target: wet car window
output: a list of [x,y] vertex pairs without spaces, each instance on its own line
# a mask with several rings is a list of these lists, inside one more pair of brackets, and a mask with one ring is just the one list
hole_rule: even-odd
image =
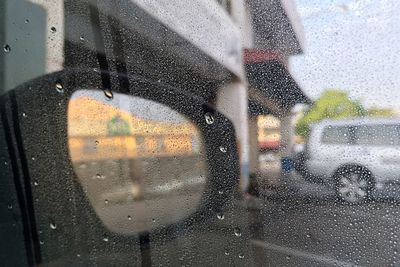
[[400,178],[400,104],[400,0],[189,0],[0,0],[0,263],[4,266],[399,266]]
[[350,136],[349,127],[343,126],[342,127],[328,126],[324,131],[323,133],[322,140],[324,143],[337,144],[346,144],[350,143]]
[[363,126],[356,127],[356,134],[357,138],[356,143],[360,145],[370,145],[385,146],[383,145],[390,146],[396,146],[400,145],[400,141],[399,126],[397,125],[369,125]]

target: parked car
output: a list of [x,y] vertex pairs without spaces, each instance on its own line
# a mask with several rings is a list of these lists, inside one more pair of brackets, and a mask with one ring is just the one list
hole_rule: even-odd
[[385,119],[366,118],[362,119],[337,120],[339,121],[326,120],[312,126],[308,142],[303,156],[304,164],[303,166],[300,161],[297,165],[302,167],[302,173],[308,180],[321,181],[326,184],[335,188],[338,198],[343,201],[350,203],[358,203],[370,198],[373,191],[382,189],[391,184],[400,182],[400,119]]

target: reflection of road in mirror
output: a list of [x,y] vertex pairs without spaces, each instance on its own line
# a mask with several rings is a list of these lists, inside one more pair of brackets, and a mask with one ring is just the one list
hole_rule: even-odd
[[207,170],[201,137],[198,128],[181,114],[159,103],[136,97],[113,93],[113,99],[106,99],[101,90],[82,90],[74,94],[69,103],[68,120],[69,151],[79,182],[103,223],[112,231],[128,234],[144,231],[179,221],[194,212],[199,204],[205,187]]

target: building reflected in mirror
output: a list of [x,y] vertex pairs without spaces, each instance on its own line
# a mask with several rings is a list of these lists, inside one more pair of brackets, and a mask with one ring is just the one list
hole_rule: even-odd
[[[115,94],[111,100],[107,99],[101,90],[82,90],[75,93],[69,102],[68,122],[69,150],[74,169],[84,190],[99,216],[112,231],[131,233],[148,229],[148,225],[159,226],[185,217],[196,209],[204,190],[207,171],[200,132],[194,124],[181,114],[159,103],[137,97],[120,94]],[[126,221],[128,217],[135,221],[135,225]]]

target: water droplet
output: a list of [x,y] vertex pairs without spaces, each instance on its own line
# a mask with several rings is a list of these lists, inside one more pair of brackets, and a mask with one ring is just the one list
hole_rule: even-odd
[[104,178],[106,177],[100,174],[96,174],[96,178],[100,180],[106,179]]
[[81,257],[81,255],[79,254],[77,254],[77,257]]
[[53,222],[50,222],[50,228],[53,230],[57,229],[57,224],[56,226],[55,222],[51,221]]
[[113,99],[113,94],[109,89],[105,89],[104,92],[104,93],[108,100],[109,98],[109,100]]
[[85,40],[84,36],[81,35],[79,38],[82,42],[83,41]]
[[127,220],[132,220],[132,218],[129,214],[127,218],[129,219]]
[[28,24],[30,22],[29,19],[25,19],[25,24]]
[[34,181],[34,186],[38,186],[40,184],[36,181]]
[[223,194],[223,190],[219,190],[218,192],[221,196]]
[[214,118],[212,114],[208,112],[204,114],[206,122],[206,123],[210,125],[214,123]]
[[41,240],[39,241],[40,245],[43,245],[44,243],[45,242]]
[[8,209],[12,209],[13,207],[13,205],[11,203],[7,205],[7,207]]
[[62,93],[64,92],[64,89],[62,83],[58,81],[58,83],[57,81],[55,86],[57,91],[57,92]]
[[244,257],[244,254],[241,253],[237,256],[241,259],[245,258]]
[[11,47],[7,44],[6,43],[3,47],[4,52],[6,52],[7,53],[11,51]]
[[224,214],[220,213],[219,214],[218,212],[217,217],[219,220],[223,220],[224,218]]
[[220,146],[219,148],[221,152],[226,153],[227,152],[227,148],[224,146]]
[[225,249],[224,254],[228,256],[229,254],[230,256],[230,253],[228,249]]
[[157,221],[153,218],[152,221],[154,223]]
[[106,198],[104,202],[106,203],[104,204],[106,204],[110,203],[109,202]]
[[97,140],[95,140],[95,144],[98,145],[99,143],[99,141]]
[[108,242],[109,241],[108,237],[105,236],[103,239],[104,242]]
[[26,113],[22,113],[23,118],[24,117],[27,117]]
[[311,238],[311,235],[309,234],[306,235],[307,238]]
[[234,234],[238,237],[240,237],[242,234],[240,228],[236,227],[234,229]]
[[51,32],[54,33],[56,32],[56,28],[54,26],[50,28]]
[[30,158],[34,161],[35,159],[35,157]]

